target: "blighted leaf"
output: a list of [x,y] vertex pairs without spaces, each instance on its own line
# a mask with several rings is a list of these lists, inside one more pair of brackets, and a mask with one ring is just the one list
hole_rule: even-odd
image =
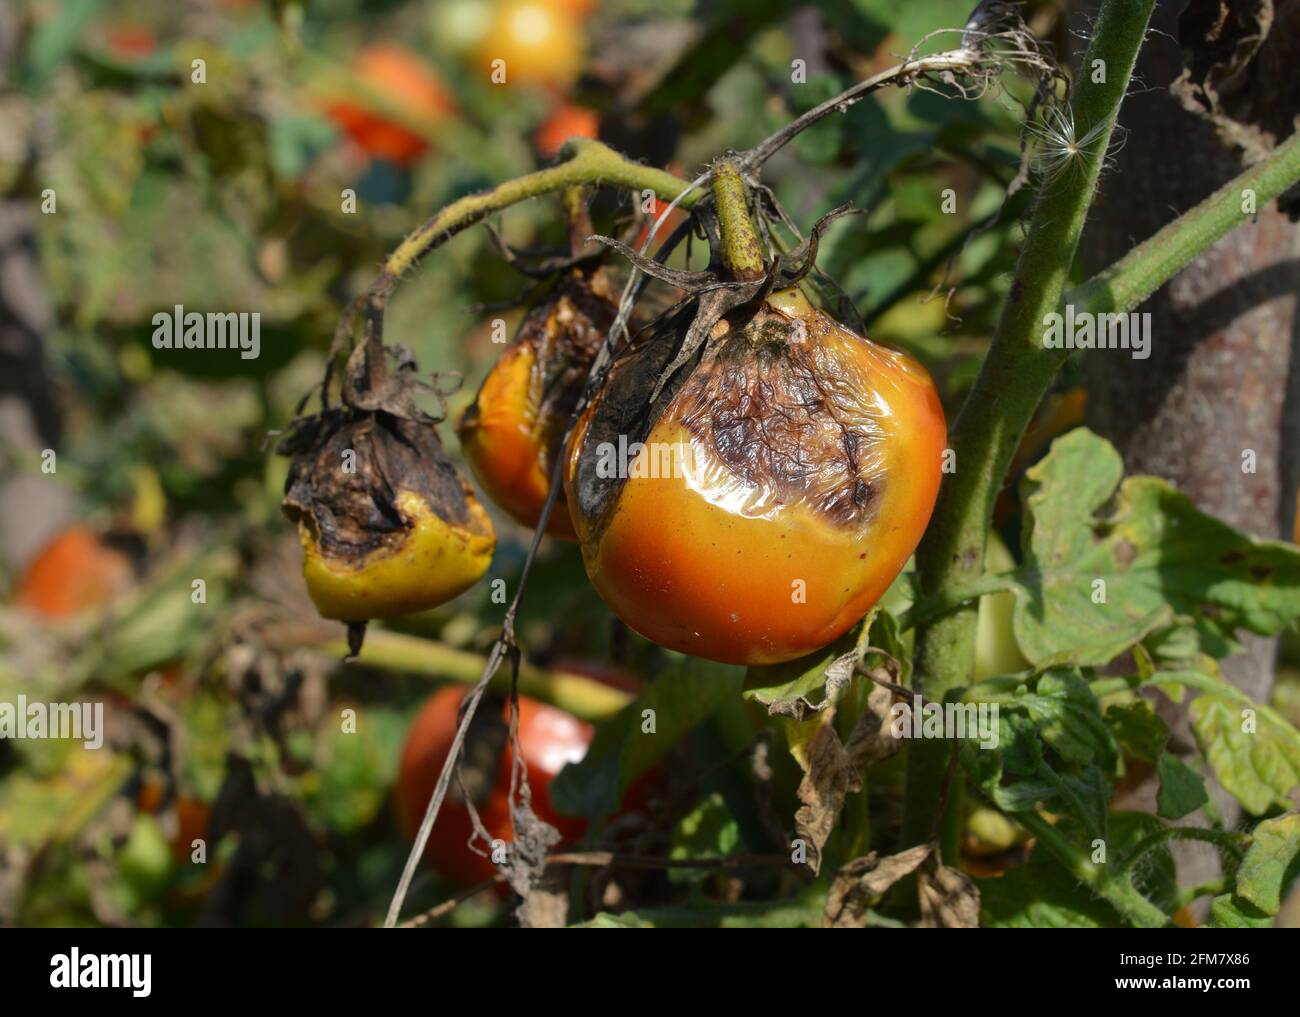
[[568,892],[560,883],[551,881],[549,877],[531,885],[517,909],[515,914],[521,928],[565,928],[568,911]]
[[1214,768],[1220,782],[1251,814],[1260,815],[1274,805],[1291,807],[1289,796],[1300,784],[1300,734],[1267,707],[1246,708],[1229,696],[1203,695],[1191,702],[1189,714],[1197,742],[1202,752]]
[[1224,895],[1214,898],[1211,906],[1209,928],[1267,928],[1273,926],[1272,918],[1248,902],[1240,900],[1229,895]]
[[872,684],[864,709],[847,742],[842,743],[832,723],[834,709],[829,709],[802,724],[792,724],[790,729],[791,751],[805,772],[797,793],[801,804],[795,815],[796,836],[805,842],[807,863],[814,873],[820,870],[821,852],[838,820],[847,795],[861,790],[861,772],[865,767],[890,756],[901,748],[901,740],[894,738],[890,729],[890,713],[893,695],[888,688]]
[[795,815],[796,836],[805,843],[806,863],[814,874],[820,871],[821,851],[835,826],[847,795],[862,788],[858,771],[850,765],[849,758],[833,727],[829,724],[817,724],[813,736],[805,746],[800,761],[805,768],[805,773],[797,792],[800,805]]
[[1253,831],[1251,843],[1237,875],[1236,896],[1252,904],[1265,914],[1276,915],[1281,905],[1282,896],[1295,879],[1300,865],[1300,813],[1293,812],[1261,823]]
[[744,672],[739,668],[691,658],[669,669],[655,681],[647,685],[637,699],[597,726],[591,746],[581,763],[567,765],[552,782],[549,790],[551,803],[561,814],[595,816],[615,813],[625,790],[686,734],[714,712],[718,706],[738,693]]
[[1204,779],[1176,756],[1166,752],[1161,754],[1157,766],[1159,785],[1157,796],[1157,812],[1159,816],[1173,820],[1182,818],[1202,807],[1208,800]]
[[1122,459],[1109,443],[1081,427],[1056,440],[1047,456],[1027,473],[1022,491],[1026,511],[1023,566],[1017,573],[1015,632],[1022,651],[1037,666],[1068,662],[1083,666],[1105,664],[1155,630],[1170,626],[1176,614],[1191,616],[1207,631],[1229,635],[1236,627],[1272,635],[1300,614],[1300,549],[1284,542],[1256,540],[1197,510],[1186,497],[1160,478],[1138,476],[1122,480]]
[[888,889],[905,876],[916,870],[932,854],[934,844],[923,844],[883,859],[875,852],[853,860],[840,869],[828,894],[822,925],[826,928],[861,928],[868,924],[869,913]]
[[921,871],[918,883],[923,928],[978,928],[980,915],[980,891],[971,877],[950,866],[938,865],[932,870],[926,869]]
[[1131,703],[1110,705],[1106,710],[1104,718],[1114,738],[1128,755],[1145,762],[1155,763],[1164,749],[1169,737],[1169,727],[1154,711],[1147,699],[1138,699]]
[[852,678],[857,657],[854,648],[861,628],[857,626],[831,645],[809,655],[782,664],[751,667],[746,672],[743,697],[766,706],[770,715],[791,717],[800,722],[810,714],[823,710]]

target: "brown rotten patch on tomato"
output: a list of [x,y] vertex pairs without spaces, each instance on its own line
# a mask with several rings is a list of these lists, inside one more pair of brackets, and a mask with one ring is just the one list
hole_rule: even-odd
[[412,526],[397,504],[402,492],[418,494],[448,524],[471,528],[477,524],[469,509],[474,496],[444,452],[434,427],[426,423],[379,414],[356,417],[344,410],[335,410],[305,420],[281,443],[280,452],[295,455],[288,474],[282,510],[288,518],[309,528],[320,549],[331,556],[360,562],[370,553],[400,544]]
[[746,327],[724,334],[713,354],[692,375],[674,404],[697,446],[708,449],[739,482],[763,496],[747,505],[750,512],[761,509],[758,499],[778,506],[801,500],[838,525],[855,530],[869,523],[882,479],[876,447],[885,434],[850,380],[857,376],[853,364],[845,363],[845,352],[823,341],[830,319],[794,319],[764,306]]
[[360,388],[361,397],[391,408],[364,409],[352,404],[296,420],[278,451],[293,456],[281,509],[298,527],[305,554],[303,571],[309,594],[322,616],[347,622],[352,653],[358,653],[366,620],[421,612],[454,598],[480,578],[489,566],[496,542],[489,518],[444,452],[433,418],[411,408],[412,365],[405,365],[395,376],[378,375],[378,386]]
[[615,613],[643,635],[672,649],[720,661],[753,665],[791,660],[831,642],[860,619],[899,573],[921,537],[937,495],[946,436],[942,409],[926,371],[908,357],[878,346],[813,308],[797,288],[787,288],[733,309],[712,324],[706,341],[692,349],[686,333],[696,319],[689,308],[663,321],[651,335],[619,356],[597,396],[578,422],[567,455],[566,488],[590,579]]
[[[610,270],[589,260],[567,271],[547,295],[527,313],[515,338],[484,381],[473,403],[459,421],[458,431],[469,465],[489,496],[519,522],[531,528],[537,524],[548,493],[551,476],[567,425],[578,403],[587,375],[617,313],[618,295]],[[551,517],[547,532],[564,539],[575,540],[567,509],[561,500]]]

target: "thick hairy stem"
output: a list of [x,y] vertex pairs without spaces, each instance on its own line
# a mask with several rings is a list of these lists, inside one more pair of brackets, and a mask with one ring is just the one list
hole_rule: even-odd
[[[1043,348],[1043,318],[1058,307],[1119,111],[1155,0],[1106,0],[1073,90],[1071,107],[1077,138],[1090,140],[1069,154],[1067,164],[1045,181],[1035,205],[1007,303],[983,368],[949,436],[956,458],[956,472],[947,478],[917,561],[924,594],[967,584],[982,574],[985,543],[995,498],[1019,440],[1066,352]],[[976,609],[973,604],[917,629],[916,686],[926,697],[942,700],[949,688],[969,683],[972,674]],[[919,843],[927,834],[947,759],[947,745],[920,741],[909,747],[908,786],[904,826],[905,844]],[[958,795],[952,798],[943,838],[944,857],[956,856]]]
[[[1100,273],[1064,293],[1060,306],[1073,305],[1076,313],[1127,313],[1140,305],[1151,294],[1222,237],[1253,218],[1249,207],[1260,208],[1300,181],[1300,135],[1295,135],[1263,160],[1228,183]],[[960,607],[973,605],[979,596],[1014,586],[1014,577],[973,573],[963,580],[940,584],[900,619],[903,627],[921,626]],[[1028,392],[1035,404],[1047,390]],[[1052,377],[1048,371],[1044,387]],[[1247,194],[1254,200],[1247,204]]]
[[[496,212],[530,198],[580,185],[607,186],[653,191],[661,198],[671,201],[682,195],[690,185],[673,174],[634,162],[598,141],[580,138],[570,140],[561,154],[571,156],[557,165],[502,183],[489,191],[464,197],[450,204],[420,226],[391,253],[384,265],[384,274],[396,278],[410,268],[420,257],[452,236]],[[701,195],[689,194],[679,204],[689,209]]]
[[733,162],[723,159],[714,166],[712,184],[723,249],[721,253],[724,265],[736,280],[752,280],[762,278],[765,273],[765,264],[759,239],[750,212],[745,184]]
[[1108,867],[1094,864],[1087,853],[1068,839],[1048,821],[1036,812],[1015,813],[1015,818],[1034,835],[1035,839],[1049,852],[1080,882],[1109,903],[1133,926],[1147,928],[1160,928],[1170,923],[1167,915],[1136,890],[1125,872],[1114,866]]
[[1300,134],[1295,134],[1270,154],[1104,270],[1065,294],[1065,303],[1074,305],[1076,312],[1119,313],[1133,309],[1219,239],[1252,218],[1254,209],[1262,208],[1300,179]]

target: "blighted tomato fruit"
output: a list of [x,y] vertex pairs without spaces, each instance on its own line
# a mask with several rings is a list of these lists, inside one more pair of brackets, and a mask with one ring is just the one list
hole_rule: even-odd
[[[545,503],[554,466],[569,419],[577,406],[589,369],[617,313],[618,291],[607,267],[594,267],[588,262],[568,270],[546,296],[528,311],[513,341],[485,379],[474,401],[457,425],[466,460],[486,493],[516,520],[529,527],[536,526]],[[562,494],[548,522],[547,533],[563,539],[576,540]]]
[[304,574],[310,596],[323,617],[354,623],[423,611],[452,599],[477,581],[489,566],[496,542],[489,518],[446,455],[432,423],[382,412],[357,414],[347,409],[335,409],[298,421],[280,451],[296,455],[287,478],[283,512],[298,525],[305,553]]
[[665,379],[656,399],[646,399],[681,349],[689,315],[681,311],[617,358],[603,387],[576,426],[566,460],[566,492],[589,576],[608,605],[634,630],[670,649],[728,663],[759,665],[794,659],[834,641],[867,612],[901,571],[927,525],[938,491],[946,431],[942,408],[926,370],[908,357],[872,343],[812,307],[798,289],[786,289],[719,320],[705,346]]
[[[519,700],[519,739],[537,816],[557,829],[566,843],[578,839],[586,828],[586,820],[559,815],[550,804],[549,785],[566,763],[581,761],[594,734],[590,725],[556,708],[522,696]],[[464,687],[444,686],[429,699],[412,724],[400,759],[396,791],[396,812],[407,837],[414,839],[457,731],[459,707],[467,691]],[[513,839],[509,810],[512,765],[508,739],[508,706],[503,700],[484,699],[469,726],[462,769],[463,786],[489,835],[507,841]],[[453,780],[425,852],[426,860],[455,883],[467,886],[489,879],[498,871],[491,859],[468,846],[474,828],[459,782]]]

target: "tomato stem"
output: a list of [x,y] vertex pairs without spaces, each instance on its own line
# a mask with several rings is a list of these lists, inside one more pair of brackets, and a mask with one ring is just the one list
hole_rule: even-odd
[[[966,585],[983,574],[986,538],[991,524],[993,504],[1019,440],[1068,351],[1046,349],[1042,341],[1044,316],[1058,308],[1120,109],[1155,0],[1104,0],[1091,43],[1072,86],[1071,114],[1080,134],[1094,139],[1075,153],[1076,170],[1043,180],[1003,314],[980,373],[949,435],[957,470],[944,484],[929,528],[916,557],[924,596]],[[971,683],[973,676],[977,603],[973,603],[917,628],[915,686],[925,697],[942,701],[949,689]],[[904,844],[920,843],[926,837],[948,759],[945,741],[917,742],[909,748]],[[945,823],[944,857],[956,857],[957,823]]]
[[762,250],[750,211],[747,189],[735,163],[722,158],[713,167],[712,188],[723,246],[722,256],[725,266],[736,280],[750,280],[762,278],[766,271]]

